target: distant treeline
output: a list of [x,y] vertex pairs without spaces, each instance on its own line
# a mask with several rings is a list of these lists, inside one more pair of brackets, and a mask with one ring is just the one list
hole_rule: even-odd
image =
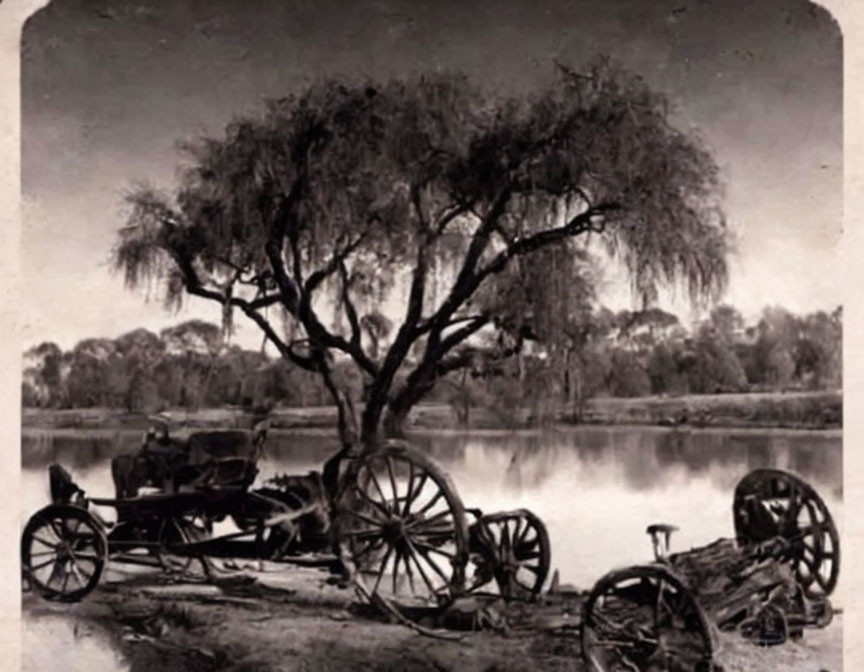
[[[713,310],[707,320],[687,328],[672,314],[658,309],[614,312],[601,308],[592,312],[566,342],[550,347],[528,346],[506,362],[484,359],[482,344],[471,366],[444,377],[427,400],[448,402],[466,423],[472,408],[483,407],[506,413],[517,407],[533,407],[537,413],[564,413],[578,419],[586,401],[594,397],[636,397],[650,395],[712,394],[728,392],[835,389],[842,385],[842,308],[799,316],[779,307],[766,308],[754,324],[746,324],[737,310],[725,304]],[[48,341],[30,349],[24,354],[23,405],[48,408],[108,407],[147,412],[168,408],[197,408],[231,406],[320,406],[332,403],[320,377],[282,360],[226,343],[221,327],[194,319],[155,333],[140,328],[114,339],[84,339],[68,352]],[[363,381],[349,364],[337,365],[361,400],[363,396]]]

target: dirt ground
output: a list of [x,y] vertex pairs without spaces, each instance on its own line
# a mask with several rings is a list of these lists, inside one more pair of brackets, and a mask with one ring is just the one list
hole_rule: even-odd
[[[527,669],[576,672],[584,670],[578,639],[580,597],[558,597],[543,604],[521,607],[531,611],[531,628],[523,626],[527,619],[510,619],[509,628],[495,622],[496,630],[470,631],[446,630],[447,639],[430,638],[401,625],[388,623],[371,610],[361,606],[352,591],[333,586],[321,570],[270,566],[223,574],[215,585],[202,579],[177,581],[158,573],[111,569],[97,590],[80,603],[69,605],[50,603],[28,592],[24,596],[24,671],[151,672],[216,672],[338,672],[362,670],[368,672],[521,672]],[[721,636],[718,660],[727,672],[837,672],[842,669],[842,614],[825,630],[806,630],[803,640],[769,648],[758,648],[734,634]],[[474,612],[469,603],[462,612]],[[472,625],[463,620],[459,627]]]

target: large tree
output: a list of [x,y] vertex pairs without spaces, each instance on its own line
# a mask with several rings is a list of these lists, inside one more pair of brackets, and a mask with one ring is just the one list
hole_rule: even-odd
[[[378,84],[351,85],[327,81],[269,104],[261,114],[229,123],[224,136],[203,138],[183,145],[187,158],[176,194],[166,195],[141,187],[130,194],[131,212],[116,247],[116,263],[130,286],[163,279],[169,305],[188,295],[214,301],[251,319],[287,361],[322,376],[338,408],[344,447],[376,445],[383,428],[396,432],[409,410],[446,374],[472,364],[478,355],[470,340],[479,332],[501,327],[498,356],[517,352],[524,334],[499,319],[510,292],[495,284],[521,281],[516,268],[544,249],[599,240],[627,267],[635,292],[650,302],[661,283],[682,281],[694,298],[717,291],[726,279],[727,234],[719,204],[718,170],[697,136],[671,125],[668,102],[639,78],[600,61],[581,74],[562,68],[554,87],[508,100],[484,92],[459,75],[436,75]],[[368,317],[402,296],[405,301],[386,344],[368,336]],[[365,377],[365,405],[358,411],[336,371],[341,360],[349,360]]]

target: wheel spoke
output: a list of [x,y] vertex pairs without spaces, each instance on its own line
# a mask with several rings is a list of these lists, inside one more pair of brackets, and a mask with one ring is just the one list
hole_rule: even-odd
[[71,565],[72,575],[79,584],[80,587],[82,588],[86,587],[86,583],[81,576],[81,573],[78,568],[74,561]]
[[56,556],[48,560],[37,565],[34,565],[29,568],[31,572],[41,569],[49,565],[56,563],[58,560]]
[[520,561],[525,561],[542,558],[542,553],[538,550],[522,550],[516,549],[514,553],[515,558]]
[[33,533],[32,539],[52,549],[56,549],[60,544],[56,542],[49,542],[43,539],[39,536]]
[[516,548],[519,542],[521,533],[524,532],[522,525],[523,521],[521,517],[517,517],[515,520],[515,527],[511,536],[512,546],[514,548]]
[[377,536],[374,542],[368,544],[361,550],[355,553],[355,561],[360,558],[375,550],[382,548],[384,544],[384,540],[383,537]]
[[407,517],[409,506],[413,498],[414,474],[414,469],[413,462],[409,460],[408,463],[408,481],[406,494],[403,509],[402,507],[401,515],[403,518]]
[[829,592],[828,580],[818,570],[814,574],[815,579],[824,592]]
[[421,533],[425,530],[431,529],[437,532],[438,530],[435,528],[434,523],[447,517],[452,515],[451,511],[447,509],[436,514],[428,518],[418,519],[413,521],[406,526],[406,529],[410,530],[413,532]]
[[441,569],[431,556],[428,551],[420,545],[414,543],[413,546],[439,576],[444,581],[448,584],[450,580],[447,576]]
[[30,555],[31,559],[35,557],[47,555],[57,555],[56,550],[52,549],[52,550],[41,551],[35,552],[31,552]]
[[[354,489],[366,501],[374,506],[379,512],[388,517],[391,515],[391,511],[383,504],[375,500],[358,484]],[[383,499],[383,492],[382,497]]]
[[394,511],[398,514],[400,510],[398,489],[396,483],[391,458],[389,455],[385,457],[386,468],[393,493],[393,505]]
[[451,560],[455,559],[455,554],[441,549],[437,547],[416,539],[412,540],[416,548],[423,550],[427,552],[433,552],[446,557]]
[[380,530],[372,530],[366,529],[364,530],[360,530],[344,532],[340,532],[341,536],[362,541],[372,539],[383,539]]
[[[422,492],[423,488],[428,480],[428,472],[422,471],[416,485],[409,491],[409,495],[406,499],[405,505],[403,511],[403,517],[407,518],[410,512],[410,505],[419,497]],[[413,465],[410,461],[408,465]],[[413,471],[413,466],[411,466],[411,467]]]
[[91,562],[95,564],[99,563],[101,561],[101,557],[95,554],[83,553],[75,553],[74,558],[76,562],[80,561]]
[[[407,544],[408,546],[410,559],[412,559],[417,567],[420,575],[430,592],[431,595],[437,593],[421,564],[418,557],[419,553],[409,538],[407,540]],[[446,577],[442,577],[446,582]]]
[[389,501],[384,493],[382,488],[371,466],[367,466],[366,468],[371,480],[382,499],[382,504],[387,510],[388,515],[392,514],[392,510],[391,510],[389,505]]
[[424,505],[415,515],[421,515],[432,508],[444,495],[444,491],[439,489],[431,500]]
[[67,541],[65,536],[58,525],[56,519],[49,520],[49,524],[52,530],[62,544],[67,545]]
[[399,549],[394,547],[394,561],[392,573],[392,591],[393,595],[398,595],[398,584],[397,580],[398,574],[398,566],[401,553]]
[[416,594],[416,590],[414,582],[413,572],[409,560],[409,552],[402,553],[403,563],[405,567],[405,572],[408,579],[409,587],[412,595]]
[[79,577],[82,575],[86,577],[88,581],[92,578],[95,572],[91,573],[86,572],[73,560],[71,564],[72,571]]
[[382,561],[379,570],[375,583],[373,590],[372,589],[373,594],[377,592],[381,580],[383,576],[386,565],[393,551],[394,550],[392,546],[388,546],[388,548]]
[[377,520],[356,511],[349,509],[345,509],[343,512],[379,529],[381,528],[383,521]]

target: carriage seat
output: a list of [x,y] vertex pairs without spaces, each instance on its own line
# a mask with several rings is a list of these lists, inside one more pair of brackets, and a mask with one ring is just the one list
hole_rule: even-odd
[[198,465],[189,465],[183,468],[177,476],[176,483],[177,491],[202,490],[226,490],[247,489],[251,486],[258,474],[257,460],[245,457],[228,457],[212,458]]

